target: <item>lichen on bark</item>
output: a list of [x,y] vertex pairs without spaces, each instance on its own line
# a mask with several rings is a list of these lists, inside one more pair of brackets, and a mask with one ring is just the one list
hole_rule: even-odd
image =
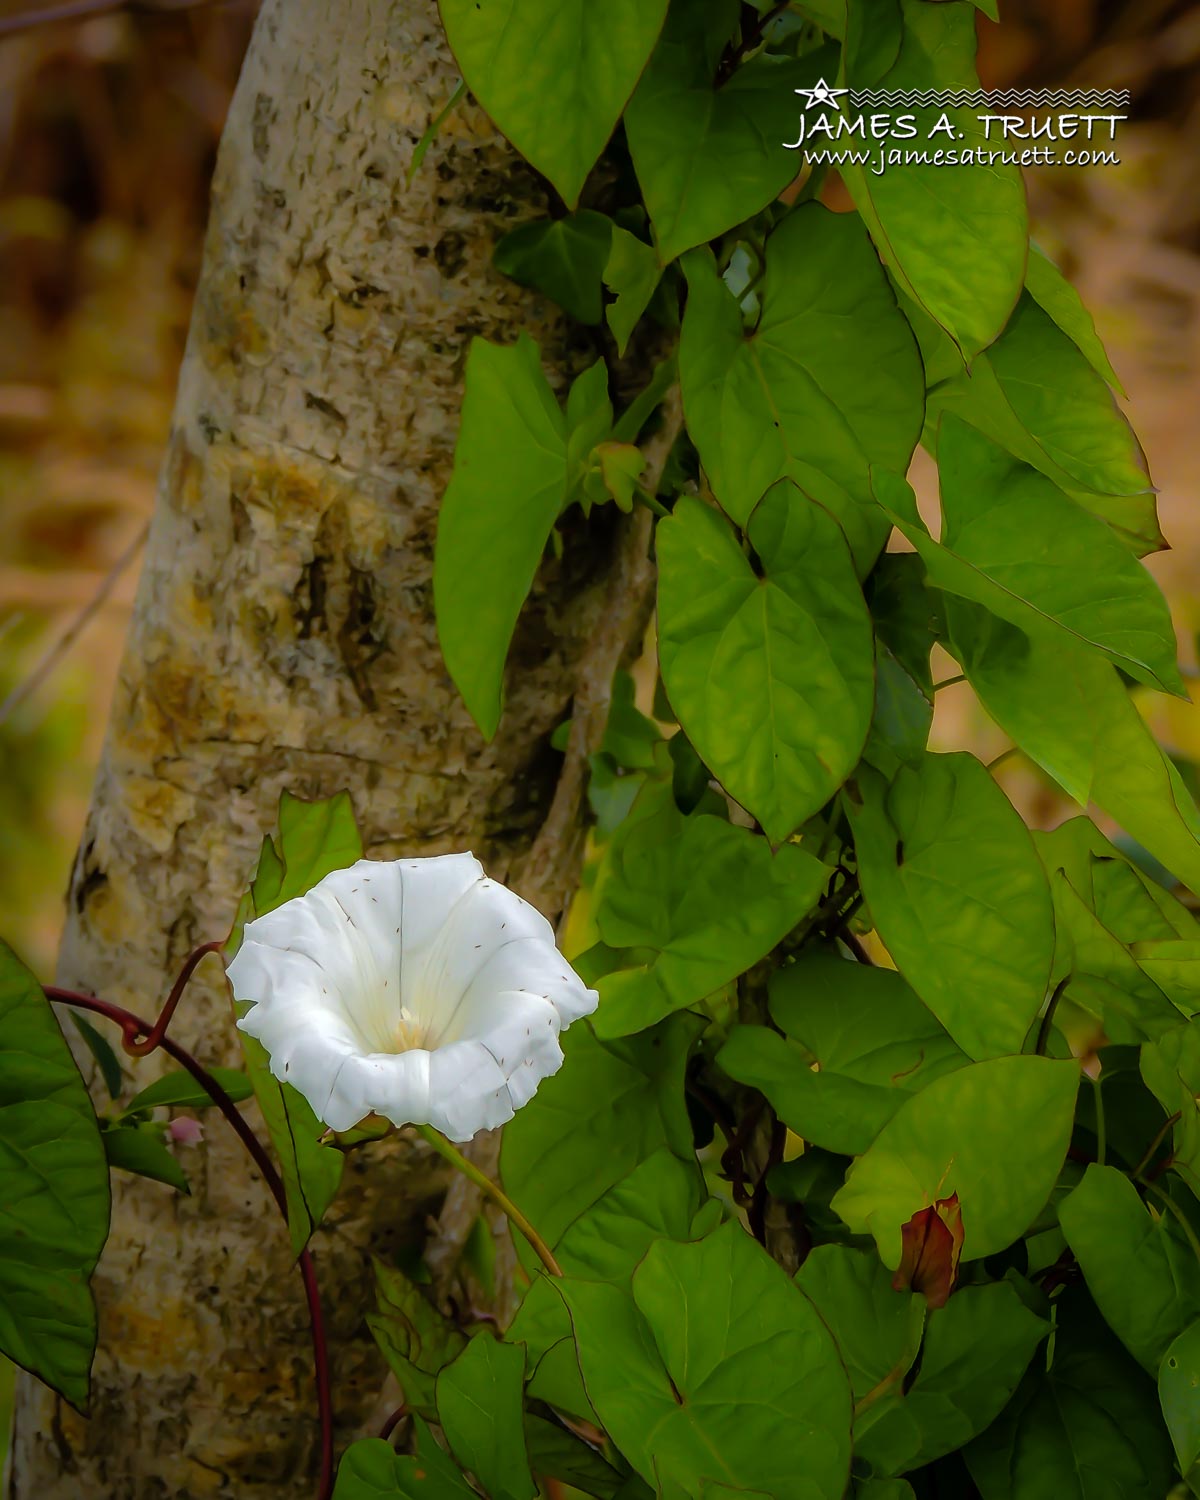
[[[516,877],[552,800],[560,757],[548,747],[551,731],[568,715],[581,659],[604,609],[619,549],[603,515],[567,531],[562,561],[547,560],[513,643],[505,718],[495,742],[484,745],[446,675],[436,643],[430,578],[438,502],[450,472],[467,346],[475,334],[501,341],[532,331],[560,390],[589,357],[553,308],[493,272],[490,255],[499,233],[546,210],[545,188],[468,100],[449,116],[410,185],[405,179],[418,138],[458,84],[432,0],[266,0],[222,138],[203,267],[147,553],[95,794],[72,880],[57,981],[152,1013],[189,949],[226,931],[283,788],[308,798],[350,788],[370,855],[473,849],[498,878]],[[262,1183],[215,1119],[203,1147],[189,1150],[190,1199],[128,1176],[117,1181],[112,1237],[95,1280],[101,1323],[89,1420],[26,1378],[19,1392],[10,1492],[39,1500],[206,1496],[280,1500],[311,1494],[316,1445],[308,1332],[297,1278]],[[361,1324],[369,1298],[368,1249],[386,1256],[423,1238],[446,1185],[441,1166],[412,1146],[371,1161],[350,1157],[344,1190],[314,1244],[332,1327],[339,1442],[355,1435],[377,1400],[384,1369]],[[173,1029],[207,1063],[237,1061],[227,997],[212,960],[199,971]]]

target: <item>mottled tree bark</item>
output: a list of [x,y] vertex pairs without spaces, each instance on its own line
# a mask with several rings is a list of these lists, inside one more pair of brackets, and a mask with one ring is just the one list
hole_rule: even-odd
[[[469,102],[448,118],[411,184],[405,182],[417,140],[458,83],[432,0],[267,0],[229,116],[214,184],[212,218],[170,443],[102,766],[72,882],[58,979],[152,1014],[189,949],[226,931],[283,788],[310,797],[351,789],[370,855],[473,849],[499,878],[516,876],[552,801],[559,760],[547,738],[566,714],[593,629],[612,600],[619,550],[603,516],[568,537],[564,561],[546,563],[510,657],[508,710],[496,742],[482,743],[440,662],[429,582],[438,501],[450,471],[467,345],[475,333],[504,342],[526,327],[541,341],[552,379],[561,386],[588,351],[570,349],[558,315],[490,270],[497,233],[544,210],[544,189]],[[119,1175],[112,1234],[95,1281],[101,1316],[90,1421],[27,1379],[19,1392],[11,1492],[22,1500],[310,1496],[317,1448],[307,1325],[285,1238],[262,1185],[216,1114],[203,1144],[185,1154],[193,1196]],[[378,1398],[384,1371],[360,1321],[369,1299],[368,1246],[383,1254],[423,1237],[446,1184],[440,1169],[409,1145],[380,1158],[350,1157],[345,1190],[314,1245],[332,1327],[339,1442],[355,1432]],[[217,963],[206,960],[173,1029],[205,1062],[234,1063],[238,1051]]]

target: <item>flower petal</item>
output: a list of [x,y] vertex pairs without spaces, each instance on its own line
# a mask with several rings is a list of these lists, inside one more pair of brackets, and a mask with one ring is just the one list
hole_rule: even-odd
[[506,1079],[495,1057],[482,1041],[468,1040],[447,1045],[429,1053],[430,1107],[428,1122],[453,1141],[468,1142],[479,1130],[495,1128],[512,1118],[513,1110]]
[[[411,993],[419,995],[422,1014],[432,1042],[439,1045],[466,991],[496,950],[509,943],[532,938],[553,947],[555,934],[549,922],[535,908],[495,881],[485,878],[470,888],[449,912],[435,940],[429,944],[418,972],[408,969],[412,976]],[[406,966],[412,962],[406,950]]]
[[374,961],[367,943],[359,934],[348,916],[332,898],[323,895],[322,882],[305,896],[291,900],[246,925],[244,939],[270,948],[304,955],[321,968],[347,1004],[369,982]]
[[[510,990],[489,994],[486,1003],[490,1018],[486,1035],[479,1035],[496,1057],[507,1078],[510,1099],[514,1110],[521,1108],[533,1096],[542,1080],[556,1073],[563,1063],[563,1054],[559,1040],[561,1028],[559,1014],[553,1002],[539,995],[524,991]],[[475,1024],[485,1024],[482,1015]]]
[[354,1023],[343,1002],[342,993],[322,967],[303,953],[281,950],[244,938],[237,954],[227,967],[227,975],[236,999],[242,1002],[253,1002],[257,1009],[295,1004],[334,1011],[353,1031]]
[[398,863],[361,860],[350,867],[330,873],[310,893],[350,920],[359,957],[360,976],[351,1004],[356,1019],[372,1050],[391,1051],[404,1006],[402,971],[404,886]]
[[319,884],[318,889],[334,898],[349,916],[361,938],[368,945],[380,977],[392,977],[393,985],[399,984],[399,956],[402,945],[404,883],[399,862],[362,859],[350,867],[330,873]]
[[[562,1030],[581,1017],[595,1010],[599,997],[597,991],[588,989],[553,944],[540,937],[512,939],[493,949],[464,993],[462,1004],[470,1006],[488,992],[497,995],[504,991],[519,991],[544,998],[555,1007]],[[453,1040],[465,1034],[457,1012],[442,1032],[443,1040]]]
[[419,966],[441,931],[448,917],[465,894],[486,878],[482,866],[471,853],[462,853],[415,859],[404,859],[396,862],[404,885],[404,942],[406,961]]
[[326,1110],[341,1066],[364,1048],[362,1037],[321,968],[304,954],[282,951],[245,940],[227,971],[237,999],[255,1001],[237,1023],[239,1028],[260,1042],[268,1054],[272,1075],[293,1085],[308,1101],[319,1118],[332,1125]]
[[[339,1072],[330,1101],[330,1109],[347,1118],[352,1114],[355,1125],[370,1113],[376,1113],[398,1125],[427,1122],[430,1111],[430,1053],[422,1049],[413,1049],[404,1053],[361,1055],[348,1059]],[[326,1121],[336,1129],[346,1129],[350,1126],[334,1124],[331,1118]]]

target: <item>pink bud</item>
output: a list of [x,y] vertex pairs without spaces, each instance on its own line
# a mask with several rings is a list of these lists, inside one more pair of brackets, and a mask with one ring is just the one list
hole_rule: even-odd
[[203,1140],[203,1128],[198,1121],[190,1117],[180,1116],[171,1120],[167,1128],[170,1139],[178,1144],[193,1145]]

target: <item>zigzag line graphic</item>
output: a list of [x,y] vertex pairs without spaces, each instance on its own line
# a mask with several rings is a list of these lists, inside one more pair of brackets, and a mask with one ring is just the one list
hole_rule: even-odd
[[1052,89],[991,91],[977,90],[878,90],[850,90],[848,99],[852,105],[860,107],[866,105],[959,108],[967,107],[990,108],[1071,108],[1110,106],[1128,107],[1130,100],[1129,90],[1112,90]]

